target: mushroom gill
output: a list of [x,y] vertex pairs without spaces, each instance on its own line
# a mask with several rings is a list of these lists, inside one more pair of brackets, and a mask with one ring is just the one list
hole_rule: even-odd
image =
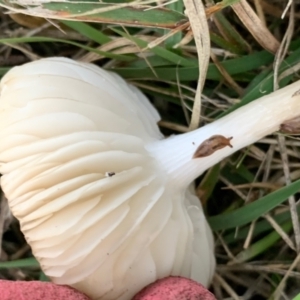
[[69,285],[83,292],[93,299],[131,299],[137,292],[150,283],[170,275],[190,278],[207,286],[212,278],[215,266],[212,234],[205,219],[200,203],[190,184],[177,184],[176,176],[170,175],[168,167],[156,154],[163,155],[155,145],[163,138],[156,124],[160,117],[142,93],[117,75],[90,64],[81,63],[65,58],[48,58],[26,64],[12,69],[3,77],[0,87],[0,161],[1,185],[14,215],[20,222],[21,229],[46,275],[55,283]]

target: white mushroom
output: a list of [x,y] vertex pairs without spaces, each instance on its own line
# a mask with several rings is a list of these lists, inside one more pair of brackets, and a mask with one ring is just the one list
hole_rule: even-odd
[[278,129],[280,124],[300,114],[300,97],[293,94],[300,89],[300,82],[258,100],[209,125],[195,131],[164,140],[156,124],[159,119],[159,115],[141,92],[116,75],[89,64],[80,63],[64,58],[48,58],[13,68],[3,77],[0,87],[0,159],[1,185],[13,213],[20,221],[22,231],[45,272],[55,283],[71,285],[94,299],[128,299],[148,284],[169,275],[179,275],[193,279],[207,286],[213,275],[215,264],[212,235],[199,202],[190,183],[208,168],[235,151]]

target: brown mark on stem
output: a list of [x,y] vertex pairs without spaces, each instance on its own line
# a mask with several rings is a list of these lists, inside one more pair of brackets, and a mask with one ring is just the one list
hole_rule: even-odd
[[204,157],[211,155],[216,151],[228,146],[232,148],[233,147],[230,142],[230,140],[234,137],[231,137],[227,138],[221,135],[214,135],[212,136],[201,143],[195,152],[193,156],[193,158],[197,158]]
[[298,116],[294,118],[283,122],[280,126],[280,131],[284,133],[291,134],[300,134],[300,116]]
[[300,95],[300,90],[297,91],[291,96],[294,97],[298,95]]

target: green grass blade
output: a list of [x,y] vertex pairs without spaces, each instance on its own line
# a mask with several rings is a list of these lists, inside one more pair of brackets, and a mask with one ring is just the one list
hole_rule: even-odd
[[297,295],[297,296],[292,299],[294,300],[300,300],[300,294]]
[[27,258],[18,260],[10,261],[0,262],[0,269],[16,268],[33,267],[38,267],[40,266],[36,259],[33,257],[29,258]]
[[201,197],[200,197],[202,204],[205,204],[208,200],[212,193],[215,187],[215,186],[218,182],[219,177],[220,173],[220,164],[217,164],[208,170],[200,184],[197,188],[198,191],[200,191]]
[[47,282],[50,282],[50,279],[45,275],[43,271],[40,272],[39,281]]
[[[272,92],[273,90],[273,85],[274,75],[273,71],[269,70],[265,70],[257,76],[249,86],[245,95],[239,103],[230,107],[230,108],[220,115],[219,118],[237,109],[238,108],[247,104],[254,100],[259,98]],[[300,63],[300,48],[291,54],[288,58],[284,60],[279,70],[279,74],[292,67]],[[284,79],[280,82],[280,87],[285,87],[293,76],[289,76]]]
[[0,43],[4,43],[2,44],[8,43],[13,44],[26,43],[47,42],[56,42],[68,44],[84,49],[91,52],[94,52],[105,57],[118,60],[125,61],[130,61],[134,59],[134,58],[129,56],[123,55],[114,54],[109,52],[102,51],[92,48],[76,42],[61,39],[44,37],[22,37],[18,38],[6,38],[0,39]]
[[[241,252],[237,255],[236,256],[237,262],[242,263],[254,258],[255,257],[260,254],[264,253],[272,246],[281,238],[279,234],[275,231],[272,232],[260,240],[256,242],[246,249]],[[292,224],[290,221],[284,224],[281,227],[285,233],[289,232],[292,228]]]
[[41,17],[45,17],[49,18],[89,22],[106,23],[132,26],[162,28],[174,28],[183,22],[187,22],[186,16],[178,12],[161,7],[156,7],[152,6],[149,10],[150,6],[140,5],[131,6],[130,3],[119,3],[123,6],[117,9],[109,10],[115,3],[104,3],[101,1],[96,1],[92,0],[88,1],[71,1],[59,0],[51,2],[49,1],[39,1],[37,6],[31,3],[30,7],[22,9],[18,5],[18,1],[14,1],[0,0],[0,4],[6,8],[13,8],[15,6],[25,14]]
[[235,27],[231,25],[231,24],[224,15],[222,11],[221,11],[214,14],[214,17],[220,25],[222,29],[223,37],[225,34],[227,40],[230,44],[234,51],[233,53],[237,53],[239,54],[247,52],[249,49],[249,47],[247,43],[235,28]]
[[[187,67],[195,66],[195,62],[187,59],[171,51],[159,46],[154,47],[148,50],[163,58],[175,64],[175,65],[179,65]],[[124,32],[114,28],[110,28],[114,31],[120,35],[134,42],[142,49],[147,47],[148,43],[136,37],[130,35]]]
[[3,76],[8,70],[9,72],[10,67],[0,67],[0,76]]
[[[166,47],[170,47],[171,48],[177,44],[182,40],[182,37],[183,35],[181,31],[177,33],[168,38],[165,42]],[[178,0],[175,2],[173,2],[166,6],[169,9],[173,11],[180,12],[178,13],[182,14],[184,13],[184,9],[183,0]],[[164,30],[164,34],[168,34],[169,32],[169,30]]]
[[[265,51],[261,51],[250,55],[228,60],[220,63],[230,75],[236,75],[241,73],[248,72],[254,70],[258,68],[262,65],[271,63],[275,57],[273,55]],[[197,61],[195,60],[190,60],[190,62],[194,64],[194,67],[184,67],[180,68],[176,66],[174,67],[159,67],[154,69],[158,77],[163,80],[170,80],[177,81],[177,79],[182,82],[186,81],[197,80],[199,75],[199,71],[196,65]],[[157,78],[149,67],[143,68],[114,68],[112,71],[119,73],[122,77],[127,78],[140,78],[157,79]],[[216,80],[218,81],[222,79],[222,76],[217,68],[214,64],[210,64],[208,70],[206,78],[210,80]]]
[[[227,245],[234,243],[238,241],[245,240],[247,237],[249,233],[249,226],[245,226],[245,227],[239,229],[238,232],[235,230],[230,230],[230,233],[226,234],[223,238]],[[270,223],[266,220],[265,219],[261,219],[256,222],[253,232],[253,238],[254,238],[263,233],[265,233],[269,232],[274,229],[273,228]],[[281,226],[285,223],[289,221],[290,221],[291,217],[290,215],[290,211],[286,211],[272,216],[277,223]],[[300,213],[300,207],[297,207],[297,211],[299,215]]]
[[213,230],[223,230],[241,226],[246,224],[258,218],[285,201],[288,197],[296,193],[300,190],[300,179],[287,186],[282,188],[250,204],[244,206],[231,212],[212,217],[208,219],[210,225]]
[[244,52],[243,50],[243,52],[235,45],[224,39],[224,38],[217,34],[213,32],[211,32],[210,35],[211,41],[223,49],[233,53],[239,54],[243,54]]
[[76,31],[86,37],[100,44],[101,45],[111,41],[112,39],[100,31],[89,25],[85,23],[73,21],[60,21],[64,24],[70,28]]

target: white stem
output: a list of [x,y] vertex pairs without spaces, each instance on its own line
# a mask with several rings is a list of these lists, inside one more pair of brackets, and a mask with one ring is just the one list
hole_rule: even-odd
[[[180,186],[187,185],[209,168],[228,156],[240,149],[247,146],[276,131],[283,122],[300,115],[300,95],[296,95],[300,88],[300,80],[288,86],[252,102],[238,109],[232,113],[212,123],[194,131],[168,138],[164,140],[156,142],[147,146],[148,150],[160,161],[166,170]],[[193,155],[200,144],[213,135],[222,135],[225,137],[233,137],[231,141],[233,148],[227,147],[221,149],[206,157],[193,159]]]

